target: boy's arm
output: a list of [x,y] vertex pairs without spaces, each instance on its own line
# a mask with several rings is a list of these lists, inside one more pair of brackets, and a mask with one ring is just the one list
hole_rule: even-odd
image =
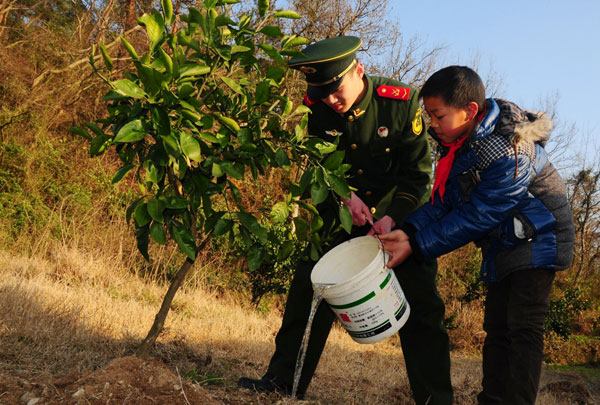
[[427,258],[435,258],[458,248],[472,241],[482,238],[501,223],[526,193],[531,180],[531,162],[527,156],[519,156],[519,169],[517,178],[515,180],[515,156],[501,158],[492,163],[487,169],[480,174],[481,181],[477,185],[471,196],[470,202],[450,211],[442,219],[430,223],[416,232],[414,238],[423,256]]

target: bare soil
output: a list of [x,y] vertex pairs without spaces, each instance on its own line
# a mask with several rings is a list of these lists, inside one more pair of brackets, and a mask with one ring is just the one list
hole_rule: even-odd
[[[63,376],[30,376],[0,371],[0,405],[69,404],[81,405],[86,404],[188,404],[288,404],[301,402],[307,404],[325,404],[330,403],[317,392],[309,390],[306,401],[295,401],[275,395],[260,394],[237,388],[234,380],[217,385],[202,386],[181,375],[180,370],[156,359],[141,360],[133,355],[112,360],[105,367],[91,371],[74,373]],[[600,398],[600,384],[592,378],[581,373],[572,371],[557,371],[545,369],[537,404],[596,404]],[[455,404],[474,404],[478,387],[472,383],[473,379],[465,379],[455,385]],[[412,404],[409,388],[405,385],[391,388],[388,404]],[[477,360],[471,359],[456,360],[454,368],[472,370]],[[365,384],[365,388],[369,381],[354,381],[353,384]],[[478,380],[478,376],[470,376]],[[360,386],[353,388],[360,390]]]

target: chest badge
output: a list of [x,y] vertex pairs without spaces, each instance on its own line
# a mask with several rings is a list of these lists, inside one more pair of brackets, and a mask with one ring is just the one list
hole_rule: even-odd
[[332,130],[325,131],[326,134],[332,136],[338,136],[342,135],[342,132],[337,131],[336,129],[332,129]]
[[383,126],[382,126],[378,128],[377,133],[379,137],[384,138],[388,136],[389,131],[387,127]]

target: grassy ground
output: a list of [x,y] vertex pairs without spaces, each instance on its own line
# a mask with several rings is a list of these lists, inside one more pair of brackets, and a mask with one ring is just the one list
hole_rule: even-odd
[[[96,256],[59,244],[50,256],[43,259],[14,256],[7,252],[0,252],[0,377],[0,382],[0,404],[9,404],[9,398],[20,398],[28,392],[35,394],[34,387],[51,386],[63,396],[46,397],[48,403],[78,403],[73,396],[77,387],[59,379],[77,372],[79,381],[84,381],[81,373],[97,373],[110,366],[112,360],[128,357],[148,331],[166,288],[156,283],[148,283],[130,272],[113,259]],[[162,334],[152,356],[188,385],[202,390],[211,398],[217,403],[231,404],[291,402],[277,397],[261,395],[238,389],[235,383],[240,376],[261,377],[273,350],[273,339],[281,320],[280,310],[259,313],[245,306],[235,297],[212,293],[202,288],[188,288],[179,292]],[[307,403],[324,404],[410,404],[411,400],[400,347],[396,337],[371,345],[356,344],[340,327],[334,327],[315,377],[307,393]],[[592,403],[597,396],[598,375],[590,370],[551,369],[546,367],[537,404]],[[457,404],[472,404],[480,386],[480,358],[453,352],[453,379]],[[132,398],[155,398],[150,402],[167,403],[156,391],[147,391],[156,385],[146,382],[149,370],[140,368],[141,378],[132,378],[140,384],[136,395],[117,401],[101,403],[139,403]],[[126,373],[125,369],[111,368],[112,373]],[[9,376],[20,379],[7,384]],[[66,393],[67,387],[72,387],[73,393]],[[37,395],[44,398],[41,387]],[[188,399],[180,403],[195,403]]]

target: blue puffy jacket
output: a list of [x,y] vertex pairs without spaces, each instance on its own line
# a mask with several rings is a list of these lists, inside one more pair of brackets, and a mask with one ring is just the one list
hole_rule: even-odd
[[571,264],[574,238],[573,219],[562,179],[548,159],[543,146],[548,138],[553,125],[547,115],[529,113],[518,108],[515,104],[497,99],[487,99],[486,114],[457,154],[447,181],[443,202],[436,191],[434,202],[425,204],[408,217],[402,228],[410,234],[414,253],[429,258],[436,258],[474,240],[482,250],[481,280],[497,281],[513,271],[529,268],[566,269]]

